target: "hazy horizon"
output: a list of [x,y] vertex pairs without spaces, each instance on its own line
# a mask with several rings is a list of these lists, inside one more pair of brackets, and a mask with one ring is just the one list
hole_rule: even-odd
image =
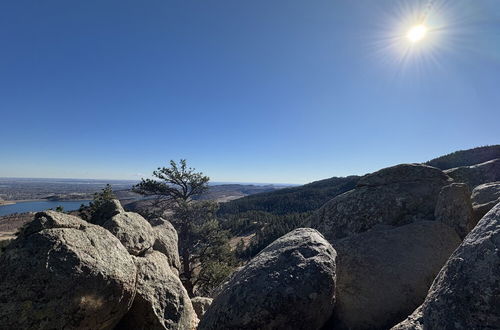
[[[90,181],[102,181],[103,183],[110,182],[140,182],[140,179],[119,179],[97,178],[66,178],[44,177],[0,177],[0,180],[28,180],[32,181],[37,180],[41,180],[45,181],[52,180],[57,180]],[[247,182],[233,181],[229,182],[219,181],[210,181],[208,185],[228,185],[232,184],[251,185],[278,185],[291,186],[300,185],[302,184],[290,183],[268,182]]]
[[[169,160],[187,159],[189,165],[203,172],[216,182],[261,182],[301,184],[336,176],[361,175],[400,163],[419,163],[459,150],[499,143],[500,101],[500,2],[492,0],[464,1],[316,1],[280,0],[232,1],[228,0],[167,2],[155,0],[145,3],[130,1],[88,1],[82,2],[21,0],[0,3],[0,112],[1,124],[0,177],[24,177],[114,180],[134,180],[147,177],[159,166],[167,166]],[[427,36],[416,36],[407,36],[413,26],[425,23]]]

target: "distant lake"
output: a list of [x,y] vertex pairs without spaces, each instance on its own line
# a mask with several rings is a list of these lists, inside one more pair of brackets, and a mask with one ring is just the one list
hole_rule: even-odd
[[73,201],[40,201],[20,202],[15,204],[7,205],[0,205],[0,216],[8,215],[14,213],[37,212],[46,210],[51,208],[55,210],[58,206],[62,206],[64,209],[64,211],[71,211],[79,209],[80,205],[83,204],[88,205],[89,200],[75,200]]

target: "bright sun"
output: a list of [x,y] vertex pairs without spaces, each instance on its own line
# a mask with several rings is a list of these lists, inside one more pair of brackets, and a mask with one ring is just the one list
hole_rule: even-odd
[[406,36],[410,42],[414,43],[418,42],[424,38],[427,32],[427,28],[425,25],[421,24],[419,25],[414,26],[407,32]]

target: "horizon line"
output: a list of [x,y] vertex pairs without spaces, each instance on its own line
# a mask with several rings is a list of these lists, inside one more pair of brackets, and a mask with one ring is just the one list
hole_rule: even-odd
[[[94,178],[86,178],[64,177],[8,177],[0,176],[0,179],[31,179],[54,180],[79,180],[102,181],[125,181],[138,182],[142,179],[116,179]],[[292,183],[286,182],[288,183],[278,182],[258,182],[236,181],[209,181],[209,183],[221,185],[228,184],[253,185],[303,185],[307,183]]]

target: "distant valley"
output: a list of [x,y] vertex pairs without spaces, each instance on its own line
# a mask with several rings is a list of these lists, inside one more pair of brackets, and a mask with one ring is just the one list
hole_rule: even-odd
[[[54,208],[62,205],[66,211],[71,211],[78,208],[81,203],[85,203],[92,199],[94,194],[104,188],[107,184],[111,185],[115,194],[125,205],[141,201],[144,197],[131,190],[133,185],[139,182],[134,180],[100,180],[78,179],[56,179],[34,178],[0,178],[0,216],[8,214],[42,210],[44,204],[48,208]],[[258,184],[221,184],[213,183],[205,194],[200,198],[225,202],[257,193],[270,192],[290,185]]]

